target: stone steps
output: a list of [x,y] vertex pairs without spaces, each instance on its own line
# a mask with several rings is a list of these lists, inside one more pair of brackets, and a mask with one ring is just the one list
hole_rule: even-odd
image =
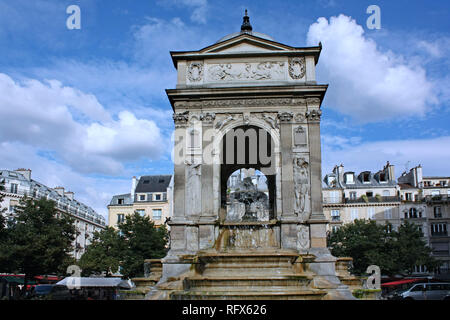
[[169,298],[176,300],[320,300],[328,293],[323,290],[286,290],[282,289],[278,291],[253,292],[243,291],[213,291],[215,292],[207,291],[202,292],[200,291],[196,292],[190,291],[189,292],[183,291],[176,291],[171,294]]
[[307,300],[322,299],[327,292],[323,290],[313,288],[311,284],[313,277],[310,273],[298,271],[302,269],[295,265],[304,261],[312,261],[313,257],[306,255],[299,255],[296,251],[276,250],[271,251],[233,252],[202,252],[196,255],[194,273],[186,277],[183,281],[183,290],[177,290],[171,293],[171,299],[203,300],[208,299],[252,300],[265,299],[296,299]]
[[281,289],[290,290],[307,289],[312,279],[306,276],[291,274],[292,275],[263,277],[232,277],[234,276],[213,278],[205,277],[194,277],[186,278],[183,284],[185,290],[198,291],[224,291],[228,290],[233,291],[233,290],[258,291],[278,291]]

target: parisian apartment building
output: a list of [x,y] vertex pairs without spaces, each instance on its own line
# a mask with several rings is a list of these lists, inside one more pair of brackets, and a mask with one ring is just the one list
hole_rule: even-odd
[[[431,177],[423,176],[421,166],[416,166],[407,172],[403,172],[399,178],[395,178],[394,166],[388,163],[382,169],[376,172],[365,171],[361,172],[345,171],[343,164],[335,166],[331,173],[326,174],[323,180],[323,205],[324,213],[330,222],[328,227],[330,232],[357,219],[370,219],[382,224],[389,222],[394,230],[405,221],[411,222],[421,227],[426,243],[431,249],[434,257],[442,261],[440,268],[435,275],[447,279],[450,275],[450,238],[448,234],[450,219],[449,199],[450,195],[450,177]],[[416,266],[415,273],[424,275],[429,273],[424,266]]]
[[104,217],[97,213],[90,207],[76,200],[73,192],[66,191],[64,187],[59,187],[51,188],[31,178],[31,169],[20,169],[16,170],[0,170],[0,181],[5,189],[0,191],[4,199],[0,204],[0,209],[7,209],[2,214],[7,219],[13,219],[16,213],[16,209],[20,204],[20,200],[25,197],[36,199],[44,198],[55,202],[58,213],[70,215],[74,220],[75,225],[77,232],[77,236],[73,244],[74,249],[71,254],[76,259],[81,258],[86,248],[91,242],[93,238],[94,232],[103,230],[106,226],[106,222]]
[[110,227],[117,228],[119,223],[123,222],[126,216],[138,212],[140,215],[149,217],[154,223],[158,227],[165,224],[172,215],[172,205],[173,175],[150,175],[148,176],[142,176],[139,178],[133,177],[131,183],[131,188],[130,193],[117,195],[113,196],[108,207],[108,212],[109,218],[108,224]]

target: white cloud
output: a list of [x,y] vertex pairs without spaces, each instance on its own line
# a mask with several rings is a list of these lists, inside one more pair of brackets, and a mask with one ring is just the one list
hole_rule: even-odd
[[75,171],[68,166],[38,155],[38,149],[34,147],[20,143],[0,142],[0,147],[2,151],[2,155],[0,158],[0,168],[13,170],[19,168],[28,168],[32,169],[32,179],[42,183],[52,188],[58,186],[63,186],[67,190],[76,193],[74,198],[91,207],[98,213],[107,218],[107,210],[106,206],[109,202],[114,194],[129,193],[131,185],[131,178],[102,178],[96,177],[94,178],[83,175]]
[[319,80],[329,82],[330,86],[327,93],[327,102],[331,108],[352,116],[362,122],[379,121],[399,117],[421,116],[438,102],[432,83],[427,77],[425,70],[420,66],[405,62],[405,58],[390,52],[380,52],[374,40],[365,37],[363,28],[350,18],[344,15],[336,17],[331,17],[329,21],[325,18],[320,18],[310,26],[307,37],[308,45],[316,45],[322,41],[323,48],[318,66]]
[[123,161],[135,161],[143,158],[156,159],[160,158],[167,146],[156,123],[152,120],[138,119],[129,111],[120,112],[116,121],[103,107],[93,95],[86,94],[74,88],[64,87],[58,81],[49,81],[45,83],[35,80],[26,80],[21,83],[17,83],[6,74],[0,74],[0,116],[2,123],[0,130],[0,142],[19,142],[43,151],[52,153],[57,158],[62,160],[76,170],[80,172],[109,174],[116,175],[124,171]]
[[194,22],[202,24],[205,24],[207,19],[208,4],[208,0],[164,0],[158,2],[162,5],[173,5],[182,6],[193,9],[190,19]]
[[385,165],[387,161],[396,166],[396,176],[398,177],[405,169],[405,165],[409,162],[410,167],[421,164],[425,175],[449,175],[448,159],[450,159],[450,136],[445,136],[437,138],[427,139],[394,140],[359,143],[358,138],[354,140],[342,137],[332,137],[324,135],[322,137],[323,143],[322,160],[324,174],[330,172],[334,166],[343,163],[346,169],[350,171],[360,172],[365,170],[378,171]]

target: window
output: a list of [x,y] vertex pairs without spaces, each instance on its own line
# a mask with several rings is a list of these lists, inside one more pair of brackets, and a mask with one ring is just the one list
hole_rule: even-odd
[[118,201],[118,203],[119,205],[124,204],[124,199],[123,198],[119,198]]
[[340,211],[338,210],[333,210],[332,209],[331,214],[332,221],[340,221]]
[[145,201],[146,197],[146,195],[139,195],[139,201]]
[[339,230],[339,226],[335,225],[333,226],[332,227],[332,232],[334,233],[338,231]]
[[117,217],[117,223],[120,223],[124,221],[125,219],[125,215],[123,214],[118,214]]
[[373,208],[368,208],[368,218],[372,220],[375,218],[375,209]]
[[432,251],[434,255],[448,255],[449,253],[449,243],[447,242],[444,242],[440,243],[432,243]]
[[350,199],[355,200],[356,198],[357,193],[355,192],[350,192]]
[[354,184],[354,177],[352,173],[348,173],[350,174],[346,174],[346,184]]
[[390,196],[390,191],[388,190],[383,190],[383,196]]
[[135,211],[142,217],[145,216],[145,209],[139,209]]
[[412,193],[405,193],[405,200],[408,201],[412,201]]
[[373,192],[372,191],[368,191],[367,193],[366,191],[366,196],[369,197],[373,197]]
[[162,216],[162,209],[153,209],[153,219],[156,220],[160,220]]
[[338,203],[339,201],[339,192],[337,191],[331,191],[329,194],[330,198],[329,199],[330,203]]
[[447,236],[447,224],[445,223],[439,223],[435,224],[432,224],[431,227],[431,235],[434,236]]
[[434,206],[434,218],[442,218],[441,206],[440,208],[440,206],[436,206],[435,208]]
[[358,219],[358,209],[356,208],[352,208],[351,211],[351,219],[353,220]]
[[379,178],[380,182],[387,182],[386,175],[385,173],[380,173]]
[[418,284],[420,285],[417,285],[410,290],[411,292],[415,292],[422,291],[424,290],[424,286],[422,284]]
[[149,184],[150,182],[150,180],[145,180],[144,179],[143,184]]
[[328,185],[331,187],[335,187],[336,185],[336,177],[330,176],[328,178]]
[[366,172],[362,174],[363,183],[370,183],[370,173]]
[[417,209],[415,208],[410,208],[409,211],[409,218],[417,218]]
[[161,194],[155,194],[155,201],[161,201]]
[[434,196],[439,196],[440,195],[440,191],[438,190],[432,190],[431,195]]
[[18,189],[18,185],[14,183],[11,183],[10,188],[10,193],[12,193],[17,194]]
[[392,219],[392,208],[387,208],[384,213],[384,218],[387,219]]

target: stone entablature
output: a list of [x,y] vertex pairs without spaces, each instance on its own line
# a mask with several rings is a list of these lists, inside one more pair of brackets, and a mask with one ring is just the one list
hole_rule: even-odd
[[321,46],[304,48],[291,47],[244,33],[197,51],[185,52],[172,52],[172,59],[178,71],[178,77],[177,88],[189,87],[210,86],[218,87],[225,86],[248,86],[273,85],[282,83],[303,84],[316,84],[315,65],[321,50]]

